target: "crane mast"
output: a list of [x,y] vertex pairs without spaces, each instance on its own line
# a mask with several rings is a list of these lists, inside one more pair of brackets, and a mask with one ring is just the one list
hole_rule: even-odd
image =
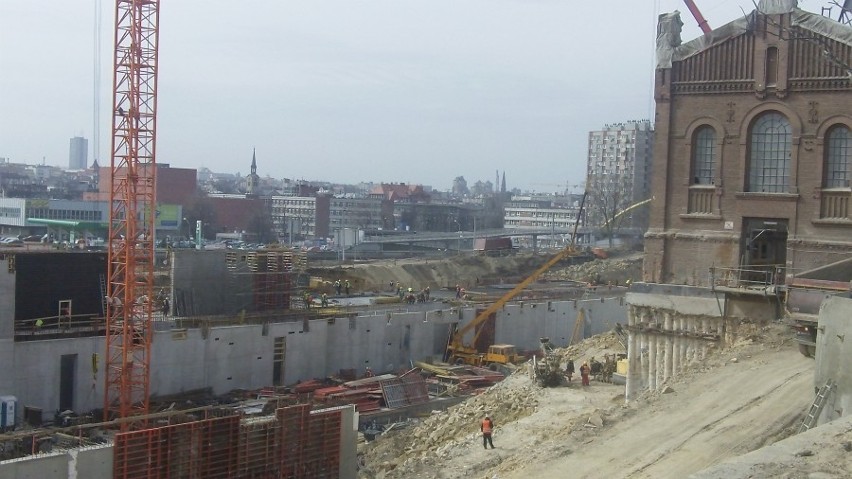
[[[146,414],[149,408],[153,286],[154,274],[154,244],[156,173],[155,149],[156,127],[159,0],[115,0],[115,21],[110,204],[107,286],[106,331],[106,353],[104,415],[106,420]],[[130,427],[128,422],[122,422],[122,431]]]

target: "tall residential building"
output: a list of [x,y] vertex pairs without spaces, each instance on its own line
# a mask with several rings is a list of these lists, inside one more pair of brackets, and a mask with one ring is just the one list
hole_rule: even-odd
[[[651,193],[650,183],[654,134],[653,126],[649,119],[606,125],[603,130],[589,132],[586,188],[589,195],[587,206],[587,220],[589,225],[601,225],[631,205],[650,197]],[[642,228],[647,225],[647,213],[640,209],[631,213],[629,217],[620,219],[622,225]]]
[[87,168],[88,144],[88,139],[81,137],[74,137],[70,139],[69,160],[69,169],[74,170],[83,170]]

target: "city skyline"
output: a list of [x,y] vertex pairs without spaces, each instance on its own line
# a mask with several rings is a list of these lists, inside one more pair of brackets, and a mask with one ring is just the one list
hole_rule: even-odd
[[[247,175],[255,147],[260,176],[351,183],[363,181],[421,183],[446,191],[457,175],[471,182],[490,180],[495,170],[505,171],[511,188],[546,190],[582,182],[585,174],[588,132],[614,122],[653,118],[652,84],[656,15],[677,9],[682,12],[684,42],[701,34],[683,3],[674,0],[623,5],[614,16],[596,1],[567,5],[555,1],[389,2],[253,2],[251,8],[238,8],[222,1],[164,2],[161,8],[157,160],[175,166]],[[0,120],[0,156],[18,163],[67,165],[68,138],[79,135],[90,139],[88,165],[99,150],[99,164],[109,164],[113,9],[110,1],[78,1],[49,5],[5,5],[0,8],[0,63],[6,73],[0,80],[0,105],[5,113]],[[93,122],[94,6],[101,3],[100,142],[94,145]],[[750,1],[707,1],[699,6],[715,28],[753,9]],[[810,11],[822,5],[806,4]]]

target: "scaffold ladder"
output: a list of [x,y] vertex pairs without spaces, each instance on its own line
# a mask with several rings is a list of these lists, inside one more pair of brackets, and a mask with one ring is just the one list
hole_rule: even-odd
[[107,297],[107,291],[106,278],[104,274],[100,274],[99,277],[100,292],[102,313],[105,318],[106,315]]
[[819,389],[813,402],[807,414],[799,428],[798,433],[801,433],[814,427],[827,401],[828,396],[831,392],[834,386],[834,383],[832,379],[828,379],[824,385]]

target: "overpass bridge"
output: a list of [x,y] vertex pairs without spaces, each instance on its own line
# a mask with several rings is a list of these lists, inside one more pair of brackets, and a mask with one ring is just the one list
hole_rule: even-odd
[[[575,232],[573,228],[498,228],[472,231],[429,232],[416,233],[392,231],[381,231],[367,232],[364,237],[359,243],[383,245],[391,244],[406,245],[420,244],[425,246],[431,244],[444,249],[473,249],[474,240],[480,238],[513,237],[529,237],[534,245],[539,237],[561,236],[565,243],[570,242],[571,235]],[[579,227],[577,231],[577,244],[591,244],[594,240],[595,233],[600,230],[596,228]],[[637,228],[622,228],[618,230],[618,236],[632,236],[641,235],[645,232]]]
[[[373,235],[366,235],[360,243],[378,245],[383,249],[385,245],[430,246],[442,249],[460,251],[474,249],[475,239],[505,237],[529,237],[535,251],[537,247],[537,238],[543,236],[562,236],[564,245],[569,243],[574,229],[559,228],[551,229],[547,228],[537,229],[504,228],[470,231],[409,233],[403,232],[385,232],[391,234]],[[588,244],[591,239],[591,229],[577,228],[577,244]]]

